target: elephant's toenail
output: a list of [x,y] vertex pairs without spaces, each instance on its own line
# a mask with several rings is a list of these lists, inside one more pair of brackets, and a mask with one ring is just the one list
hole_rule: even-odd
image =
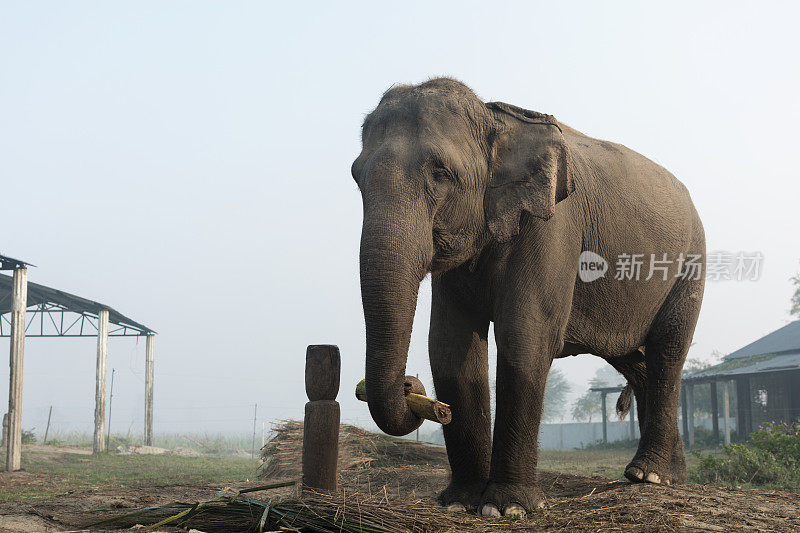
[[447,506],[446,510],[450,512],[461,512],[466,511],[466,509],[464,505],[460,503],[456,502],[457,503],[452,503]]
[[524,517],[526,513],[523,507],[517,504],[510,504],[505,507],[503,515],[510,517]]
[[485,504],[481,510],[481,515],[488,517],[500,517],[501,515],[499,509],[495,505],[491,504]]
[[631,467],[626,470],[626,477],[631,478],[638,480],[642,480],[644,477],[644,472],[640,469],[636,467]]
[[537,505],[537,509],[545,509],[546,507],[546,502],[544,501],[540,501]]
[[648,473],[646,477],[646,481],[650,483],[659,484],[661,483],[660,477],[655,473],[651,472],[652,473]]

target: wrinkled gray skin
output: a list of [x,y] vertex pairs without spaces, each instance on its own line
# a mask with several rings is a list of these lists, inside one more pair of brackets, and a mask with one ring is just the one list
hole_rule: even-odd
[[[406,360],[419,285],[425,274],[431,271],[433,292],[429,352],[437,398],[452,405],[454,420],[443,428],[452,475],[450,484],[440,495],[441,504],[476,508],[488,515],[520,513],[543,506],[544,496],[536,482],[537,438],[547,374],[553,359],[586,352],[602,357],[625,376],[637,399],[642,439],[624,475],[633,482],[672,483],[685,481],[684,457],[676,423],[681,371],[702,301],[704,273],[679,277],[678,258],[705,254],[704,230],[685,187],[665,169],[621,145],[590,138],[548,116],[501,103],[484,103],[462,83],[441,77],[415,86],[396,86],[385,93],[376,109],[363,121],[362,151],[351,168],[364,200],[360,258],[361,289],[366,325],[366,388],[371,416],[384,432],[399,436],[413,431],[421,422],[408,410],[403,393]],[[490,429],[487,334],[492,321],[497,345],[497,398],[494,436]],[[590,283],[580,281],[578,258],[583,250],[593,251],[610,262],[607,276]],[[645,254],[640,281],[613,279],[619,254]],[[666,276],[658,269],[648,281],[650,254],[673,261]]]

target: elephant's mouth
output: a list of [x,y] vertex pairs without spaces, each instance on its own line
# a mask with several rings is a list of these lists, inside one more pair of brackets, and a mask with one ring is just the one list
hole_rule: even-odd
[[443,229],[434,228],[433,233],[433,244],[435,252],[428,269],[433,273],[436,273],[452,269],[460,265],[469,259],[469,254],[464,251],[469,249],[468,237],[464,235],[450,232]]

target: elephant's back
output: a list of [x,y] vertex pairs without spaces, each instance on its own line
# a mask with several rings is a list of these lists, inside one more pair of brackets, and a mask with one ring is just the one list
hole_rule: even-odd
[[[605,277],[589,283],[577,281],[573,312],[568,336],[604,354],[622,354],[637,347],[647,333],[647,329],[679,276],[679,259],[704,250],[702,226],[686,187],[663,167],[620,144],[593,139],[567,127],[562,127],[573,158],[575,190],[569,199],[572,218],[579,222],[582,243],[581,248],[598,254],[607,261],[610,270]],[[637,256],[641,262],[641,273],[634,279],[615,279],[619,269],[636,261]],[[669,263],[667,274],[656,271],[649,281],[651,261],[664,259],[664,253]],[[608,302],[613,302],[617,312],[608,315]]]
[[618,143],[591,138],[563,124],[564,135],[571,152],[575,169],[576,192],[582,197],[593,221],[602,221],[604,227],[616,227],[620,232],[631,233],[634,241],[637,237],[648,242],[654,239],[668,243],[678,243],[687,244],[699,223],[699,219],[687,188],[665,168],[644,156]]

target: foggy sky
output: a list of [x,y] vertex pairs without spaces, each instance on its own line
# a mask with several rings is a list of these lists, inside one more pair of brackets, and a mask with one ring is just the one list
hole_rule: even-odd
[[[796,68],[798,6],[786,3],[671,3],[666,7],[633,3],[540,3],[406,2],[389,6],[368,1],[359,4],[236,2],[18,2],[5,2],[0,9],[0,164],[4,229],[0,252],[35,263],[28,279],[103,302],[156,330],[155,432],[250,432],[256,402],[259,422],[302,416],[304,347],[313,343],[338,343],[343,359],[341,399],[343,420],[369,424],[367,407],[354,399],[351,390],[363,374],[364,332],[357,276],[362,201],[348,169],[360,149],[359,124],[391,84],[450,74],[468,84],[485,100],[501,100],[549,114],[591,136],[623,143],[666,167],[688,186],[705,226],[709,250],[760,251],[766,259],[759,282],[709,282],[690,357],[708,358],[713,350],[729,352],[787,323],[791,284],[800,259],[796,125],[800,117],[800,69]],[[56,431],[91,431],[94,405],[95,338],[26,340],[23,427],[42,431],[51,404]],[[114,432],[142,432],[144,341],[111,338],[108,369],[115,368]],[[408,368],[431,387],[426,344],[431,294],[428,280],[421,290]],[[602,361],[589,355],[558,362],[579,395]],[[7,372],[1,373],[0,390],[7,391]]]

